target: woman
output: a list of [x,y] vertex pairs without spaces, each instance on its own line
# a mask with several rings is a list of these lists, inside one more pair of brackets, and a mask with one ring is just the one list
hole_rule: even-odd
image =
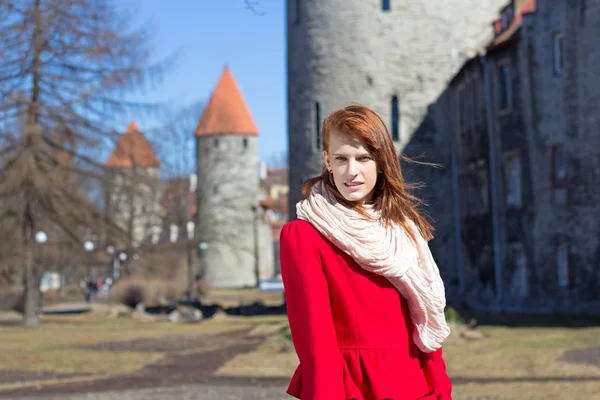
[[297,204],[298,219],[285,225],[281,234],[281,266],[292,338],[300,363],[286,393],[304,400],[382,400],[451,399],[452,385],[447,375],[441,345],[450,333],[444,317],[445,298],[444,287],[426,241],[432,237],[430,224],[416,212],[417,199],[407,193],[394,145],[382,120],[375,112],[363,106],[351,105],[333,112],[324,121],[322,132],[324,167],[322,175],[306,181],[303,188],[304,200]]

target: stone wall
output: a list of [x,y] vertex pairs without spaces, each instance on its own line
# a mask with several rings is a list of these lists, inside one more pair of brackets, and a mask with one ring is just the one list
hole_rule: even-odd
[[[538,275],[543,278],[544,293],[556,299],[556,308],[571,307],[570,303],[582,304],[598,298],[600,254],[600,231],[597,222],[600,218],[600,98],[600,81],[597,76],[600,56],[597,40],[600,34],[600,3],[595,1],[577,1],[572,4],[556,0],[538,2],[537,11],[524,19],[521,47],[521,71],[528,74],[528,86],[523,88],[522,97],[529,99],[525,112],[528,138],[531,144],[530,148],[532,189],[535,199],[534,241],[535,245],[533,257]],[[553,162],[557,157],[557,151],[564,154],[565,178],[562,183],[553,178]],[[554,65],[556,35],[563,37],[563,69],[557,72]],[[559,276],[564,273],[567,279],[565,288]],[[566,258],[561,255],[561,251],[566,251]]]
[[234,134],[197,136],[198,182],[198,202],[197,241],[209,243],[205,254],[206,278],[215,288],[230,288],[253,287],[257,285],[256,274],[256,266],[255,220],[258,186],[257,136]]

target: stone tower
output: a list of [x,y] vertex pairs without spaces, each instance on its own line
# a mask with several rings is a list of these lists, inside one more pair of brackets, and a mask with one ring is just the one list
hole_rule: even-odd
[[322,150],[320,146],[320,130],[323,118],[332,110],[351,102],[359,102],[376,110],[387,124],[399,150],[403,150],[420,124],[429,104],[434,102],[444,89],[447,82],[459,68],[465,58],[490,38],[490,25],[505,0],[287,0],[288,133],[290,180],[289,210],[291,219],[295,218],[295,204],[301,199],[301,184],[306,178],[322,173]]
[[161,163],[152,147],[135,122],[131,122],[126,131],[121,137],[106,163],[108,180],[107,191],[107,202],[108,214],[114,219],[115,223],[129,235],[128,245],[136,246],[150,239],[161,227],[160,204],[160,171]]
[[195,131],[196,140],[198,187],[197,193],[198,205],[197,239],[209,245],[201,254],[201,262],[205,277],[212,286],[220,288],[235,288],[256,286],[260,259],[260,239],[262,211],[257,198],[259,184],[257,146],[258,142],[258,130],[230,69],[226,66]]

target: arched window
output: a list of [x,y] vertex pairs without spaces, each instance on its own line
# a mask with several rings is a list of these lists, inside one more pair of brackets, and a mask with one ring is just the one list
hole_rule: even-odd
[[315,136],[314,134],[315,141],[314,145],[317,150],[321,149],[321,115],[320,106],[319,102],[315,102]]
[[400,140],[400,125],[399,127],[400,120],[399,105],[398,96],[394,95],[391,101],[391,132],[392,140],[395,142]]
[[243,140],[243,147],[244,149],[248,149],[248,140],[249,139],[245,138]]

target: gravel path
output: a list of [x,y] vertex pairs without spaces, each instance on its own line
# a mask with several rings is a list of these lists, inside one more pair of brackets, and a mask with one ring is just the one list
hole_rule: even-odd
[[224,386],[205,384],[199,385],[189,385],[165,388],[128,390],[120,391],[70,395],[57,395],[49,396],[45,395],[22,397],[2,397],[0,394],[0,398],[26,400],[260,400],[288,400],[293,398],[285,394],[285,386],[265,386],[259,385],[237,386]]

